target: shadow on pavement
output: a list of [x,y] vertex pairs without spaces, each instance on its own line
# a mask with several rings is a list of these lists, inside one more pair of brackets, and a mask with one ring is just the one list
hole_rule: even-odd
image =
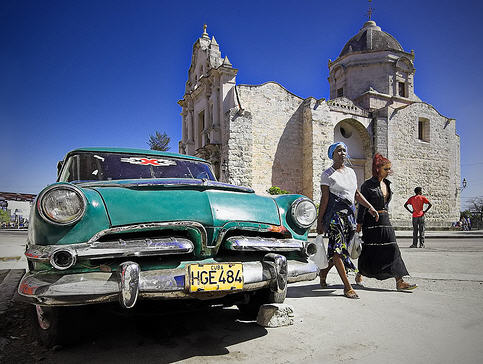
[[319,284],[310,284],[312,285],[294,286],[289,286],[287,293],[287,298],[297,298],[312,297],[316,297],[331,296],[335,291],[336,286],[331,286],[327,288],[321,288]]
[[375,288],[374,288],[355,284],[352,286],[357,290],[369,291],[378,292],[396,292],[396,290],[394,289]]
[[235,306],[227,308],[202,306],[196,307],[179,303],[175,305],[166,305],[161,302],[150,304],[138,304],[133,311],[122,311],[117,304],[69,308],[71,318],[68,344],[56,350],[46,350],[33,340],[29,331],[28,310],[32,307],[23,303],[17,305],[15,318],[23,320],[23,330],[19,332],[6,332],[11,336],[15,335],[14,346],[0,358],[0,362],[12,362],[11,359],[25,363],[41,361],[52,363],[111,362],[155,362],[170,363],[198,356],[216,356],[229,354],[229,359],[244,360],[243,354],[236,352],[230,354],[229,346],[261,337],[267,335],[267,330],[251,319],[243,316]]
[[[344,288],[343,284],[334,285],[330,285],[326,288],[321,288],[319,284],[311,284],[313,285],[299,286],[290,286],[287,293],[287,298],[297,298],[312,297],[335,296],[344,296],[343,290]],[[379,292],[396,292],[392,289],[374,288],[353,284],[353,288],[357,291],[358,290],[370,291]],[[404,292],[407,293],[412,293],[410,292]]]

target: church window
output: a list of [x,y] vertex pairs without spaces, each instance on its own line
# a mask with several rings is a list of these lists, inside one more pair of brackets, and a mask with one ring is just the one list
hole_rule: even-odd
[[188,121],[185,116],[183,120],[184,121],[182,125],[183,129],[182,134],[183,132],[183,142],[186,142],[188,139]]
[[398,82],[398,92],[399,96],[403,97],[407,97],[406,89],[406,85],[405,82]]
[[418,125],[418,139],[422,141],[429,142],[430,140],[430,124],[428,119],[424,118],[419,118]]
[[198,143],[197,141],[198,147],[202,147],[203,145],[203,132],[205,128],[205,113],[203,109],[198,115]]
[[343,97],[343,88],[338,88],[337,91],[337,97]]

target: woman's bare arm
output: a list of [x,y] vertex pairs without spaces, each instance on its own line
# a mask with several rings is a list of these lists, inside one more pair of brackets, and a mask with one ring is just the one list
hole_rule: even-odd
[[360,190],[356,190],[355,195],[355,200],[361,204],[368,209],[368,212],[374,217],[377,222],[379,218],[379,215],[377,211],[366,199],[359,191]]

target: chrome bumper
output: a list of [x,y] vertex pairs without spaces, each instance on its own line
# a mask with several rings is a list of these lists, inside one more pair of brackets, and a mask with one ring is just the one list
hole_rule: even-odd
[[284,256],[272,253],[268,253],[262,262],[243,262],[244,285],[242,291],[214,291],[194,293],[188,291],[187,276],[187,265],[194,263],[213,263],[211,262],[186,262],[178,268],[147,271],[141,271],[136,263],[130,262],[122,263],[119,268],[119,272],[100,272],[69,274],[36,272],[27,272],[22,279],[17,291],[23,300],[36,304],[62,306],[79,305],[115,301],[119,300],[122,306],[128,308],[134,306],[138,298],[143,299],[159,298],[163,299],[184,298],[206,299],[223,297],[228,294],[255,290],[266,287],[274,291],[279,291],[284,289],[287,283],[312,280],[317,276],[318,268],[314,262],[287,261]]

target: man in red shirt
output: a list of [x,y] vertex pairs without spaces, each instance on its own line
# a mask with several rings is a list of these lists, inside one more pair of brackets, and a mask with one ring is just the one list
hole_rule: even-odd
[[[425,225],[424,216],[427,211],[433,206],[426,197],[422,195],[422,187],[416,187],[414,191],[416,194],[408,199],[404,206],[412,214],[413,234],[413,242],[410,248],[417,248],[418,236],[419,232],[419,247],[424,249],[424,239]],[[408,204],[412,206],[412,211],[408,208]],[[424,209],[424,204],[428,205],[426,209]]]

